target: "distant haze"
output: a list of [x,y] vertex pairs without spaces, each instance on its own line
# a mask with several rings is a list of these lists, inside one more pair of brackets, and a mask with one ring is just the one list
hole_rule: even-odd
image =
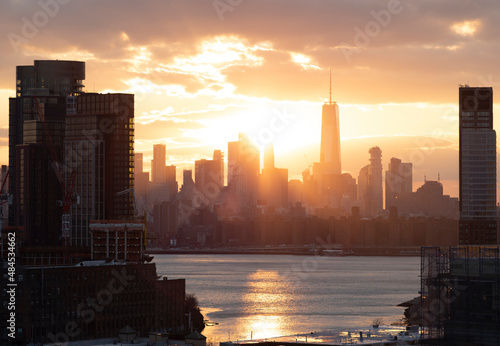
[[[235,1],[99,0],[48,1],[9,0],[0,2],[0,52],[0,163],[7,164],[8,97],[15,97],[15,65],[32,64],[37,59],[81,60],[86,62],[86,90],[100,92],[126,92],[135,94],[136,139],[135,150],[145,154],[145,169],[149,169],[153,143],[167,144],[167,164],[175,164],[179,169],[192,168],[195,159],[210,158],[215,148],[227,152],[227,141],[236,140],[240,131],[248,132],[257,138],[277,114],[290,114],[295,116],[272,134],[278,167],[289,168],[290,178],[299,177],[302,171],[319,158],[321,105],[329,96],[329,71],[331,67],[333,100],[339,102],[342,145],[342,168],[356,178],[360,168],[368,164],[368,148],[377,144],[382,150],[384,171],[391,157],[397,157],[406,162],[414,158],[414,190],[425,180],[436,180],[439,172],[447,194],[458,196],[458,83],[468,83],[472,86],[496,86],[500,82],[499,57],[500,3],[488,1],[446,0],[442,1],[373,1],[269,0]],[[417,159],[419,149],[424,153],[424,159]]]

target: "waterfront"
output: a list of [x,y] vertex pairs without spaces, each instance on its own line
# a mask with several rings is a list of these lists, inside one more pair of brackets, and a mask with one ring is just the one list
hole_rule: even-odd
[[323,257],[280,255],[155,255],[158,275],[186,279],[186,292],[196,294],[206,319],[219,323],[219,325],[206,327],[203,333],[211,341],[217,342],[229,340],[255,339],[325,330],[343,329],[367,326],[376,318],[382,318],[385,325],[389,324],[403,317],[403,308],[395,306],[416,296],[419,290],[420,257]]

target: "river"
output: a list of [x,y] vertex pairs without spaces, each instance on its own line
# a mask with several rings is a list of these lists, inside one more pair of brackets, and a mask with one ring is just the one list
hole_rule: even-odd
[[155,255],[158,275],[164,275],[171,279],[186,278],[186,293],[195,293],[205,318],[220,324],[206,327],[203,333],[212,343],[230,340],[254,339],[318,331],[369,326],[375,318],[381,318],[384,324],[390,324],[403,317],[404,308],[395,306],[418,295],[420,263],[420,257],[325,257],[281,255]]

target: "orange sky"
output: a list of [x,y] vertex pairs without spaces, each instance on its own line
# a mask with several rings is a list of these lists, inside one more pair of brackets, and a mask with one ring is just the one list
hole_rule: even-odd
[[500,52],[499,24],[500,2],[459,0],[425,1],[280,0],[150,1],[47,0],[40,2],[25,0],[7,0],[0,3],[0,162],[7,163],[8,125],[8,97],[14,96],[15,65],[32,64],[34,59],[86,60],[86,90],[101,92],[128,92],[136,94],[136,151],[144,152],[146,161],[151,158],[153,143],[167,144],[168,163],[183,168],[191,168],[195,159],[210,157],[214,149],[227,150],[227,141],[236,140],[239,131],[248,132],[260,145],[272,139],[275,144],[277,166],[289,168],[290,178],[296,177],[319,157],[321,105],[329,93],[329,69],[332,68],[333,98],[339,103],[342,144],[342,167],[356,178],[360,168],[368,163],[368,148],[377,144],[382,150],[384,171],[392,156],[414,163],[414,189],[421,185],[424,178],[433,179],[440,173],[447,194],[458,196],[458,83],[468,83],[472,86],[496,86],[500,80],[497,60]]

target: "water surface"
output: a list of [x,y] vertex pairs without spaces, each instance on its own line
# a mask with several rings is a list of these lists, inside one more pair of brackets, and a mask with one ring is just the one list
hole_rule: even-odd
[[255,339],[325,330],[342,329],[368,326],[376,318],[382,318],[385,324],[389,324],[403,317],[403,308],[395,306],[418,295],[419,287],[420,257],[325,257],[278,255],[155,255],[158,274],[172,278],[186,278],[186,293],[195,293],[206,319],[219,323],[218,326],[206,327],[203,333],[211,341],[217,342],[230,340]]

